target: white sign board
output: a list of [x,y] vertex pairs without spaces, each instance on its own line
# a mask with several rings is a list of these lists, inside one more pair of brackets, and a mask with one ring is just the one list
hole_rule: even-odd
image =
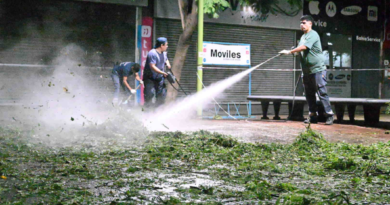
[[[303,14],[303,10],[298,8],[297,6],[291,6],[286,0],[280,1],[271,1],[271,7],[276,10],[280,10],[284,12],[273,14],[270,12],[264,14],[260,12],[254,12],[250,6],[244,6],[240,5],[238,0],[231,0],[226,2],[230,3],[230,7],[223,11],[218,13],[219,18],[211,18],[206,14],[203,21],[207,22],[238,25],[262,27],[278,28],[300,30],[300,18]],[[180,12],[177,0],[154,0],[155,6],[155,12],[154,16],[160,18],[176,19],[180,19]]]
[[327,71],[327,89],[329,97],[339,97],[350,98],[351,96],[351,71]]
[[250,55],[250,44],[236,44],[230,43],[208,42],[203,42],[203,65],[214,65],[237,66],[251,66]]

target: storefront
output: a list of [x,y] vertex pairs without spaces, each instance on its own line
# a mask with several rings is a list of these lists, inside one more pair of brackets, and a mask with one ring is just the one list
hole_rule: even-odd
[[[204,41],[215,42],[245,44],[250,44],[251,52],[251,66],[254,66],[274,56],[281,50],[291,48],[295,43],[296,31],[299,30],[299,19],[302,15],[302,9],[292,8],[284,2],[278,5],[285,10],[288,16],[280,14],[274,15],[270,13],[264,15],[253,12],[251,8],[238,5],[238,1],[228,1],[232,4],[230,8],[219,14],[219,18],[215,19],[205,16],[204,33]],[[271,61],[252,73],[252,95],[292,95],[293,90],[294,78],[293,72],[260,71],[266,69],[294,68],[294,63],[295,59],[291,56],[284,56]],[[172,62],[175,54],[175,50],[179,37],[182,32],[179,9],[176,0],[156,0],[154,16],[155,18],[155,36],[167,36],[169,43],[168,55]],[[197,49],[197,32],[195,32],[192,38],[182,73],[181,81],[184,89],[192,93],[196,92],[196,84],[197,80],[196,69],[197,57],[196,53]],[[245,102],[248,94],[248,77],[225,91],[222,98],[217,100],[221,102]],[[203,69],[203,79],[206,86],[217,81],[227,78],[247,68],[235,69],[231,68],[219,69],[215,69],[207,67]]]
[[[115,61],[136,61],[136,50],[137,16],[139,8],[148,6],[147,1],[140,0],[134,1],[118,0],[49,1],[34,0],[30,1],[16,0],[0,1],[0,22],[2,30],[0,34],[0,76],[1,80],[0,87],[5,88],[0,91],[2,98],[18,99],[24,94],[25,88],[28,84],[23,77],[30,81],[34,79],[36,75],[50,75],[52,68],[62,63],[56,59],[61,56],[69,56],[76,57],[81,67],[88,69],[94,74],[89,76],[97,83],[96,87],[102,90],[107,90],[107,86],[111,86],[110,78],[100,78],[100,76],[108,73],[107,69],[111,69]],[[24,83],[15,83],[19,81]]]
[[[340,1],[318,0],[320,1],[304,1],[304,14],[312,15],[314,19],[313,27],[320,35],[328,69],[337,69],[328,71],[328,88],[330,96],[337,97],[361,97],[378,98],[380,91],[380,84],[382,80],[382,71],[374,70],[381,68],[380,57],[381,43],[383,34],[384,12],[384,0],[379,1],[375,0],[359,1],[350,0]],[[341,71],[341,69],[354,69],[363,71]]]
[[[107,63],[119,60],[124,61],[135,61],[136,7],[137,6],[125,4],[110,4],[110,1],[97,1],[100,3],[90,3],[94,0],[84,1],[23,1],[19,0],[7,1],[0,2],[1,12],[0,20],[2,27],[1,38],[0,63],[17,64],[41,64],[45,65],[50,64],[54,57],[59,54],[64,47],[71,44],[77,45],[84,51],[85,65],[103,65]],[[141,6],[147,6],[147,0],[145,5],[144,1],[139,1]],[[120,2],[117,0],[117,3],[131,2],[136,3],[132,1],[124,1]]]

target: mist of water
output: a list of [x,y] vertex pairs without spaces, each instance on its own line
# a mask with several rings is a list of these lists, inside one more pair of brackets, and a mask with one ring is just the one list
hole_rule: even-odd
[[[8,41],[2,49],[2,63],[14,66],[0,66],[0,97],[13,106],[2,106],[0,112],[0,126],[20,130],[37,141],[49,145],[68,146],[79,145],[85,142],[96,144],[114,138],[118,141],[130,141],[147,135],[147,130],[133,113],[128,113],[125,109],[111,106],[113,87],[110,76],[111,69],[105,70],[105,74],[96,74],[102,72],[101,67],[110,65],[109,61],[131,61],[135,60],[128,53],[126,41],[131,33],[132,26],[127,23],[123,25],[124,20],[131,20],[132,14],[128,12],[128,8],[111,5],[100,6],[92,4],[88,6],[90,13],[86,14],[84,6],[77,2],[59,2],[39,1],[21,4],[22,1],[6,1],[0,8],[3,22],[11,22],[0,36]],[[108,19],[104,16],[115,16],[115,18]],[[26,49],[26,52],[12,52]],[[87,19],[95,19],[95,21],[84,21]]]
[[[79,7],[74,7],[74,15],[69,16],[67,21],[55,18],[62,10],[53,7],[41,14],[44,18],[42,24],[31,23],[26,15],[23,26],[18,27],[20,42],[16,43],[5,51],[7,62],[20,65],[28,63],[43,65],[53,65],[46,68],[32,68],[20,67],[13,69],[5,67],[5,72],[0,72],[0,94],[6,99],[15,99],[20,100],[21,107],[13,107],[1,116],[5,123],[12,122],[18,124],[19,128],[40,142],[50,145],[69,146],[86,142],[94,144],[110,139],[115,139],[129,144],[136,139],[146,138],[149,130],[166,130],[170,131],[184,126],[196,129],[195,123],[191,120],[197,118],[196,113],[198,106],[204,107],[213,98],[223,96],[223,91],[241,80],[248,74],[259,66],[254,67],[224,80],[215,83],[201,92],[182,99],[173,104],[162,107],[151,113],[142,112],[140,107],[133,107],[131,112],[127,112],[126,108],[113,107],[111,103],[113,90],[113,86],[109,75],[110,71],[100,78],[101,82],[97,82],[96,67],[90,70],[82,65],[92,59],[98,63],[101,60],[89,57],[85,53],[95,51],[78,45],[69,43],[69,36],[73,36],[72,29],[68,29],[68,25],[62,23],[75,21],[80,13]],[[43,58],[39,52],[34,55],[29,55],[31,59],[25,59],[21,56],[13,56],[12,50],[19,49],[35,39],[56,39],[55,43],[50,44],[53,48],[48,58]],[[116,42],[111,50],[119,50],[121,40],[114,31],[110,41]],[[108,83],[104,92],[95,87],[102,86],[103,81]],[[118,51],[116,59],[121,57]],[[130,61],[133,59],[121,59],[125,61]],[[46,42],[38,42],[43,46]]]
[[126,109],[111,106],[111,96],[106,96],[95,89],[96,84],[90,81],[91,73],[86,72],[86,68],[81,68],[77,53],[81,50],[75,45],[68,45],[65,50],[73,51],[74,56],[60,55],[55,59],[56,66],[50,75],[36,77],[27,91],[34,94],[24,100],[24,106],[28,105],[30,109],[20,112],[26,121],[23,125],[24,129],[32,129],[31,136],[41,142],[51,146],[64,146],[87,145],[99,148],[101,144],[114,143],[125,145],[131,145],[135,142],[145,140],[149,132],[155,130],[172,131],[176,130],[189,131],[198,130],[198,125],[205,124],[197,119],[196,111],[199,106],[204,107],[214,98],[221,96],[224,91],[238,82],[251,72],[276,56],[256,66],[223,80],[214,83],[200,92],[180,100],[172,104],[157,108],[154,112],[142,112],[140,107],[133,107],[131,112],[127,112]]
[[[24,95],[19,95],[20,99],[21,107],[12,107],[14,110],[8,110],[2,117],[16,122],[16,129],[22,129],[31,140],[51,146],[60,146],[58,147],[84,145],[98,147],[102,144],[116,143],[124,145],[127,144],[132,145],[134,141],[138,141],[146,138],[148,132],[134,112],[130,113],[126,111],[126,107],[119,107],[113,106],[111,102],[113,86],[109,77],[110,70],[105,71],[107,75],[101,76],[95,74],[95,68],[90,68],[82,66],[83,58],[79,53],[83,53],[83,49],[74,44],[71,44],[63,47],[62,51],[67,52],[60,52],[54,60],[50,68],[45,68],[43,73],[41,69],[24,71],[29,74],[27,78],[23,73],[13,76],[13,81],[8,82],[6,90],[23,91]],[[102,86],[102,80],[110,83],[106,89]],[[19,85],[18,90],[12,87]],[[0,81],[4,77],[0,76]],[[101,81],[96,81],[98,77]],[[99,85],[104,88],[98,88]]]
[[180,128],[191,126],[191,124],[191,123],[195,123],[192,126],[196,126],[196,122],[192,122],[188,121],[195,118],[196,110],[199,107],[203,107],[213,99],[223,93],[223,91],[227,89],[244,78],[247,75],[264,64],[277,57],[281,55],[277,55],[260,64],[249,69],[241,72],[226,79],[216,82],[212,84],[208,87],[197,93],[189,96],[179,101],[169,105],[156,110],[157,111],[148,115],[144,116],[144,122],[145,126],[152,130],[167,130],[168,128],[172,130],[180,130]]

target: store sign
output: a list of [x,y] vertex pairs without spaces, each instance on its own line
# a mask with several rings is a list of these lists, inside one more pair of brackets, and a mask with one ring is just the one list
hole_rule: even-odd
[[362,9],[360,6],[348,6],[341,10],[341,14],[345,15],[346,16],[350,16],[358,14]]
[[368,21],[377,21],[378,19],[378,7],[374,6],[368,6],[368,10],[367,17]]
[[358,36],[357,34],[356,39],[357,41],[361,41],[374,42],[381,42],[381,39],[379,38],[373,38],[366,36]]
[[[142,21],[142,25],[139,25],[138,34],[137,44],[138,48],[141,53],[140,58],[141,65],[140,74],[141,79],[143,79],[143,75],[147,57],[148,53],[152,48],[153,39],[152,37],[153,19],[150,17],[143,17]],[[138,101],[142,106],[144,103],[144,87],[140,85],[140,89],[137,90],[137,97]]]
[[217,65],[240,66],[251,66],[250,55],[250,44],[241,44],[223,43],[207,42],[203,42],[203,65]]
[[331,97],[341,97],[350,98],[351,96],[351,71],[328,71],[327,74],[327,86],[328,95]]
[[303,1],[303,13],[312,15],[314,19],[313,24],[313,29],[320,33],[340,33],[352,35],[359,34],[359,35],[363,34],[378,37],[383,28],[385,18],[384,14],[385,6],[385,0],[367,1],[345,0],[341,1],[331,0],[315,0],[313,1]]
[[315,21],[312,23],[316,26],[321,27],[327,27],[327,22],[319,20]]
[[334,2],[330,1],[329,1],[326,6],[326,13],[329,17],[333,17],[335,16],[337,12],[337,8]]
[[309,8],[310,14],[314,15],[318,15],[320,13],[319,2],[320,1],[310,1],[309,4]]

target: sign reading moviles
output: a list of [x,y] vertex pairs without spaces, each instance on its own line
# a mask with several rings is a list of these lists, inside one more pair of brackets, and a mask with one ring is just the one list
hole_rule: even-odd
[[203,42],[203,51],[202,55],[203,59],[203,65],[218,65],[239,66],[251,66],[250,57],[250,44],[223,43],[217,42]]

